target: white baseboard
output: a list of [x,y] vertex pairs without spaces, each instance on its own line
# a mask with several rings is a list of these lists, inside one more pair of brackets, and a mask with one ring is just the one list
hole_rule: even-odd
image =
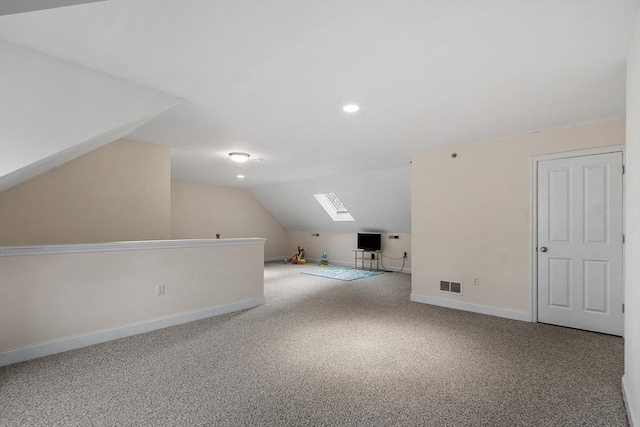
[[[354,266],[354,261],[343,261],[329,260],[331,265],[339,266],[352,267]],[[272,262],[277,261],[284,262],[284,259],[289,257],[283,256],[278,257],[265,257],[264,262]],[[386,270],[397,272],[400,272],[401,268],[399,267],[393,267],[385,266]],[[320,263],[320,259],[312,258],[307,258],[307,263]],[[404,273],[411,274],[411,269],[406,267],[401,271]],[[365,268],[367,267],[367,263],[365,261]]]
[[265,297],[261,297],[228,304],[211,307],[194,311],[163,317],[110,329],[102,330],[42,343],[31,346],[0,353],[0,366],[4,366],[41,357],[55,354],[88,346],[164,328],[210,317],[242,310],[256,307],[265,304]]
[[629,400],[628,395],[628,389],[626,380],[626,376],[623,376],[621,381],[623,398],[627,414],[628,420],[630,427],[640,427],[640,420],[637,415],[640,408],[637,401],[635,404],[636,406]]
[[[354,260],[348,261],[343,261],[329,260],[330,265],[350,267],[354,267]],[[386,270],[398,272],[402,269],[399,267],[393,267],[385,266]],[[319,263],[321,259],[308,258],[308,262],[315,263]],[[411,269],[405,267],[401,272],[404,273],[411,274]],[[365,269],[368,269],[368,264],[369,263],[365,262]],[[382,265],[379,266],[382,268]]]
[[501,317],[510,319],[531,322],[531,317],[530,313],[508,309],[472,303],[417,294],[412,293],[410,297],[411,301],[416,302],[444,307]]

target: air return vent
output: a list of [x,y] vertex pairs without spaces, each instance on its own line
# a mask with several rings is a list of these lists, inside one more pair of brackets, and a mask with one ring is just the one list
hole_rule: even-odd
[[461,283],[457,282],[451,282],[450,285],[450,290],[452,293],[456,293],[460,294],[461,292]]
[[462,282],[444,281],[440,281],[440,291],[442,292],[446,292],[458,294],[461,294]]

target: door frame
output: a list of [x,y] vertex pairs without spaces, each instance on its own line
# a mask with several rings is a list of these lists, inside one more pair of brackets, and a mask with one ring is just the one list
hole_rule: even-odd
[[[538,259],[537,255],[538,209],[538,163],[544,161],[575,157],[579,157],[602,154],[617,153],[622,152],[622,164],[625,165],[625,144],[602,147],[541,155],[531,157],[530,166],[530,178],[531,188],[530,197],[531,203],[530,222],[531,220],[530,247],[531,266],[530,273],[530,303],[531,322],[538,323]],[[622,181],[622,191],[623,235],[626,229],[625,206],[625,185],[626,174],[623,174]],[[625,275],[623,274],[622,279],[623,303],[624,301]],[[623,251],[622,263],[623,273],[625,267],[624,250]],[[624,324],[623,326],[623,337],[624,335]]]

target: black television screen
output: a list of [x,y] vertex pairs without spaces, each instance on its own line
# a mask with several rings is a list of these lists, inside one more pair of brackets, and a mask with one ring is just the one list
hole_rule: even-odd
[[371,233],[358,233],[357,240],[357,248],[363,250],[369,250],[373,251],[377,250],[381,250],[381,234]]

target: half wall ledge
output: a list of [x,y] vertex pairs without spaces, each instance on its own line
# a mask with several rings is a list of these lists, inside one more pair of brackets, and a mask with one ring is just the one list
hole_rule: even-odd
[[0,366],[15,363],[235,311],[249,309],[264,304],[264,238],[237,238],[233,239],[201,239],[138,241],[81,244],[0,247]]
[[105,252],[135,250],[184,248],[230,246],[257,245],[264,245],[267,239],[254,237],[252,238],[199,239],[150,240],[144,241],[129,241],[94,243],[64,244],[54,245],[5,246],[0,247],[0,257],[7,256],[18,256],[77,253]]

